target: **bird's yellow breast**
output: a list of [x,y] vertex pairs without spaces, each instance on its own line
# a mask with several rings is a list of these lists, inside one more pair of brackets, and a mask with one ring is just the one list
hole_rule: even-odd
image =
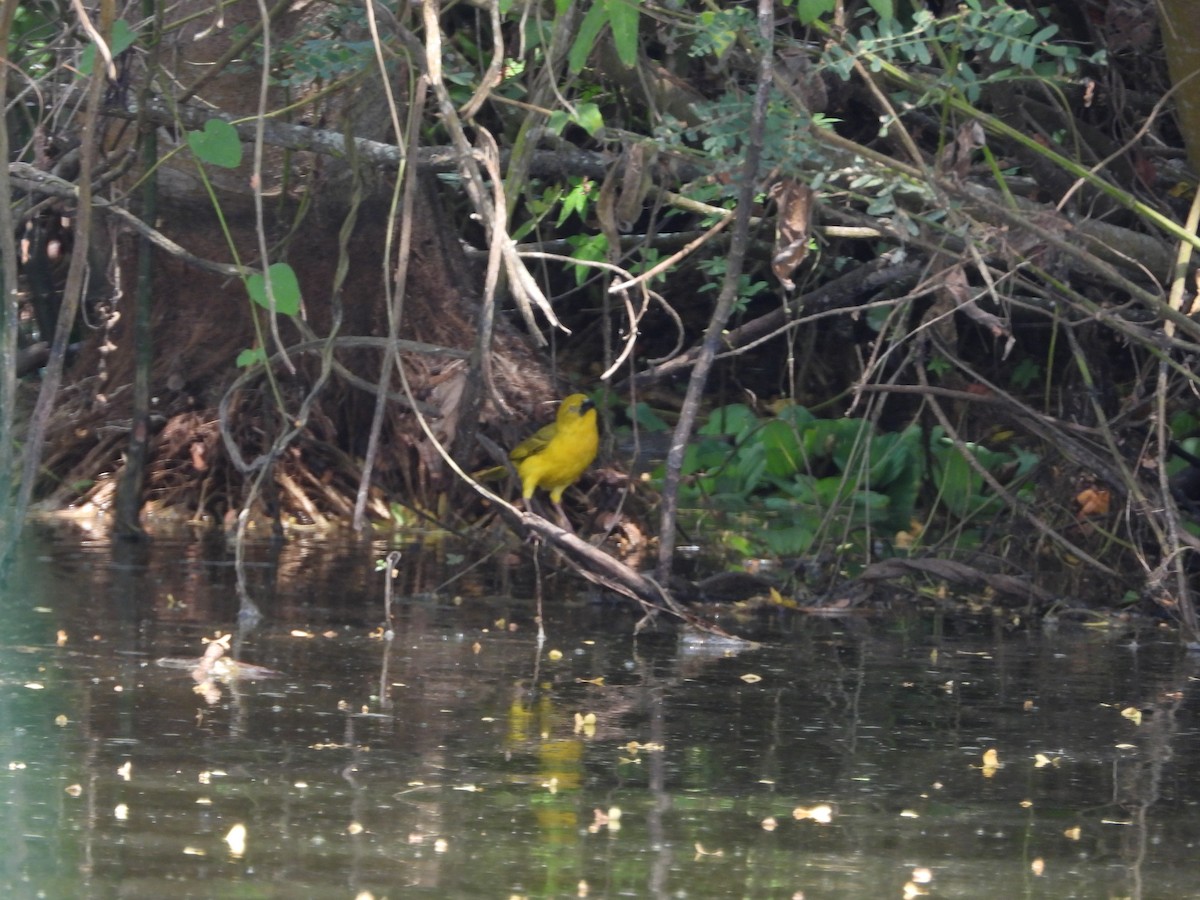
[[575,482],[594,460],[598,449],[597,413],[591,401],[584,394],[573,394],[565,399],[560,406],[555,422],[543,428],[517,446],[510,454],[522,483],[522,495],[527,501],[540,488],[549,492],[552,501],[558,504],[566,488]]

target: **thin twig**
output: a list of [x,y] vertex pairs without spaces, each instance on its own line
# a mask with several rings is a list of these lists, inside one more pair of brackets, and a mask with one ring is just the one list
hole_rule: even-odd
[[[92,182],[99,142],[100,106],[106,79],[98,67],[94,67],[89,83],[86,109],[82,125],[79,182],[79,202],[74,230],[75,236],[50,356],[45,368],[41,387],[29,425],[25,444],[22,477],[15,507],[10,513],[18,520],[22,519],[29,505],[40,469],[41,454],[51,414],[57,400],[71,330],[74,326],[87,280],[93,209]],[[115,0],[101,0],[100,15],[101,29],[109,30],[115,15]]]
[[675,429],[667,461],[663,488],[659,535],[658,582],[668,583],[673,562],[678,495],[683,459],[698,412],[701,398],[713,362],[723,343],[725,327],[735,303],[749,239],[749,225],[758,176],[764,138],[768,102],[773,82],[774,30],[774,6],[771,0],[758,0],[757,18],[761,43],[757,85],[753,102],[751,120],[739,187],[734,226],[723,286],[693,369],[680,417]]

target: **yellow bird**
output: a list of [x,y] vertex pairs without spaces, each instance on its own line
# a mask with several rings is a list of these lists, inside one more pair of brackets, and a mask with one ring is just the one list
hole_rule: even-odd
[[519,444],[508,455],[515,466],[522,485],[522,495],[528,509],[530,500],[539,488],[547,491],[562,521],[567,522],[561,506],[561,498],[567,487],[576,482],[596,457],[599,439],[595,405],[585,394],[577,393],[565,398],[560,404],[555,422],[545,426]]

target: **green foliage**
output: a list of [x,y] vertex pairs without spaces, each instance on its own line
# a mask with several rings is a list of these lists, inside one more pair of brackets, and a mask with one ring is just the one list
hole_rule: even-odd
[[594,203],[598,185],[587,177],[568,177],[565,185],[561,183],[542,184],[536,180],[531,181],[530,188],[526,193],[525,205],[529,218],[513,230],[513,240],[521,241],[542,224],[544,220],[557,209],[555,227],[561,228],[572,215],[577,215],[581,222],[587,222],[589,211]]
[[593,0],[583,20],[568,54],[568,64],[570,72],[577,75],[584,67],[605,25],[610,26],[618,57],[624,66],[631,68],[637,64],[638,46],[638,33],[640,14],[638,0]]
[[[113,24],[112,33],[108,43],[110,53],[114,59],[137,41],[138,36],[136,31],[123,19],[118,19]],[[79,71],[87,77],[91,74],[94,64],[97,49],[94,43],[86,47],[83,51],[80,58]]]
[[[566,238],[566,242],[573,247],[571,255],[574,259],[585,261],[605,261],[607,257],[608,241],[605,235],[601,234],[593,235],[576,235]],[[577,285],[582,285],[594,271],[593,267],[586,265],[575,265],[574,272]]]
[[1042,378],[1042,367],[1028,357],[1023,357],[1013,369],[1009,377],[1011,385],[1020,390],[1024,390],[1036,383]]
[[680,505],[749,515],[766,551],[782,555],[806,552],[819,534],[831,525],[840,531],[859,531],[869,525],[894,531],[908,526],[919,488],[923,466],[919,428],[892,435],[876,435],[870,422],[857,419],[817,419],[803,407],[787,406],[777,416],[762,421],[745,405],[737,404],[716,409],[698,430],[697,439],[686,449],[683,470],[685,483],[680,495]]
[[644,402],[638,402],[628,408],[627,414],[630,419],[636,422],[641,430],[650,433],[665,433],[671,428],[662,418],[657,415],[649,405]]
[[574,124],[585,130],[591,136],[595,136],[604,126],[604,120],[601,110],[595,102],[582,101],[574,104],[571,111],[556,110],[551,114],[547,123],[547,129],[556,135],[561,133],[567,124]]
[[373,60],[373,45],[369,40],[351,41],[338,37],[304,39],[288,49],[281,58],[284,62],[275,67],[274,83],[284,86],[305,85],[320,81],[329,81],[360,71]]
[[638,33],[640,13],[639,6],[640,0],[602,0],[602,5],[606,8],[618,57],[624,66],[631,68],[637,64],[638,52]]
[[1169,426],[1171,434],[1177,441],[1200,434],[1200,416],[1190,410],[1183,410],[1171,416]]
[[[931,431],[930,445],[933,464],[932,481],[937,490],[937,498],[952,514],[961,519],[967,519],[999,512],[1002,499],[987,493],[983,477],[945,434],[940,425]],[[1009,452],[996,451],[977,444],[967,444],[967,448],[980,466],[990,474],[995,475],[1003,469],[1009,478],[1022,478],[1040,461],[1036,455],[1019,449]]]
[[927,364],[928,371],[932,374],[939,377],[945,376],[954,371],[955,369],[954,365],[943,356],[939,354],[931,358]]
[[[697,125],[685,127],[666,116],[666,125],[656,134],[666,145],[679,147],[697,143],[714,165],[714,171],[732,174],[740,169],[740,163],[750,131],[752,97],[740,91],[731,91],[714,100],[694,104]],[[762,151],[763,169],[795,172],[807,167],[808,163],[823,157],[809,133],[811,127],[831,127],[833,120],[798,113],[792,105],[779,97],[769,103]],[[725,196],[733,196],[737,191],[735,178],[728,178],[723,191]]]
[[[770,286],[765,281],[754,281],[749,273],[744,272],[739,275],[736,298],[734,308],[735,313],[743,312],[751,299],[768,290]],[[709,280],[698,289],[700,293],[715,291],[719,291],[727,269],[727,260],[723,257],[713,257],[701,261],[698,265],[702,272],[709,276]]]
[[[797,17],[803,25],[810,25],[834,11],[836,4],[836,0],[785,0],[784,7],[795,5]],[[868,0],[869,6],[881,19],[891,19],[895,14],[893,0]]]
[[[735,403],[712,411],[685,452],[680,506],[737,517],[746,527],[740,539],[752,547],[758,539],[757,551],[785,555],[810,552],[820,534],[865,536],[867,527],[887,537],[909,528],[924,490],[932,506],[960,520],[998,511],[1000,501],[939,427],[927,435],[916,424],[900,432],[881,434],[864,419],[818,419],[801,406],[786,406],[773,418],[761,419],[747,406]],[[1038,456],[1021,450],[1000,451],[969,444],[968,450],[986,471],[1010,479],[1023,477],[1038,463]]]
[[188,132],[187,136],[188,144],[197,158],[204,162],[223,168],[236,168],[242,161],[242,145],[236,129],[226,121],[214,118],[206,121],[203,130]]
[[[362,4],[329,4],[320,18],[320,28],[303,29],[290,39],[273,41],[273,55],[270,65],[272,83],[284,87],[302,87],[355,75],[373,64],[374,52],[372,41],[351,39],[348,34],[361,35],[366,30],[366,17]],[[254,70],[256,78],[262,66],[262,43],[258,40],[242,62],[230,69]],[[230,30],[231,39],[241,40],[249,29],[244,23]],[[447,80],[454,80],[453,66],[447,66]]]
[[[836,0],[794,0],[797,16],[801,23],[805,25],[810,25],[827,15],[833,12],[836,5]],[[785,2],[785,6],[791,6],[791,2]]]
[[32,78],[38,78],[46,74],[53,62],[53,55],[46,49],[52,42],[57,32],[60,21],[53,3],[31,1],[18,4],[11,27],[6,55],[9,62]]
[[731,8],[702,12],[698,18],[699,25],[688,53],[696,57],[709,55],[720,58],[737,42],[739,34],[753,27],[755,19],[753,12],[748,7],[735,7]]
[[264,348],[250,348],[242,350],[236,358],[235,364],[239,368],[245,368],[258,363],[264,363],[268,360]]
[[[1051,79],[1076,73],[1083,55],[1076,46],[1052,42],[1058,26],[1041,24],[1032,13],[1003,4],[985,5],[978,0],[965,0],[953,14],[939,18],[923,8],[898,17],[891,0],[870,3],[841,40],[829,42],[816,64],[849,80],[858,61],[877,73],[889,65],[937,69],[937,75],[922,94],[900,90],[892,96],[899,109],[938,104],[950,97],[964,97],[972,103],[979,101],[984,85],[1017,79]],[[738,84],[717,98],[695,104],[696,120],[686,125],[668,117],[656,135],[666,146],[682,151],[696,147],[710,160],[720,160],[715,171],[730,175],[739,169],[749,131],[752,95]],[[817,114],[810,116],[780,96],[769,103],[762,166],[767,170],[811,172],[812,187],[820,187],[826,173],[842,170],[811,136],[812,129],[832,127],[832,121]],[[756,24],[749,10],[741,7],[701,13],[699,19],[704,29],[693,36],[690,53],[720,57],[737,41],[756,41]],[[916,226],[898,213],[897,192],[927,193],[927,189],[896,175],[864,174],[850,187],[865,194],[868,215],[904,218],[899,224],[914,230]],[[833,0],[792,0],[797,16],[804,25],[819,22],[833,10]],[[735,178],[719,178],[726,196],[736,192]]]
[[873,23],[862,24],[856,33],[848,33],[842,42],[830,44],[825,63],[843,78],[848,80],[856,60],[863,60],[873,72],[881,71],[884,64],[931,66],[937,59],[943,68],[935,92],[924,98],[909,98],[912,103],[935,101],[946,90],[963,95],[972,103],[978,101],[982,85],[1035,75],[1046,78],[1077,73],[1081,54],[1078,48],[1064,43],[1050,43],[1059,30],[1056,25],[1039,26],[1038,19],[1027,11],[1000,4],[985,6],[978,0],[965,0],[954,14],[940,18],[925,9],[915,11],[910,24],[892,16],[881,16]]
[[[269,268],[267,274],[270,280],[271,290],[275,300],[275,311],[282,314],[294,316],[300,311],[301,293],[296,274],[290,265],[283,263],[274,263]],[[265,309],[270,309],[270,301],[267,294],[266,277],[260,273],[254,273],[247,278],[246,284],[249,295],[257,304]]]

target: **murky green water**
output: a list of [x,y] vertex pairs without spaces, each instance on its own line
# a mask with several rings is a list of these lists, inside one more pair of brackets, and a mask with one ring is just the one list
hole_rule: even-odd
[[373,564],[383,548],[296,545],[253,553],[250,590],[268,618],[233,647],[239,659],[280,673],[272,678],[212,682],[202,694],[189,669],[159,665],[160,659],[199,657],[203,638],[231,629],[237,608],[232,553],[222,544],[157,542],[144,549],[34,533],[0,601],[0,830],[0,894],[6,897],[648,897],[821,898],[936,897],[1200,897],[1200,753],[1194,663],[1151,627],[1119,634],[1076,626],[1029,632],[990,619],[966,623],[915,610],[881,621],[811,619],[784,614],[732,624],[766,643],[734,657],[671,638],[631,639],[632,614],[558,579],[546,583],[548,645],[539,657],[532,620],[528,589],[526,569],[481,569],[431,598],[426,592],[472,561],[436,546],[406,549],[395,640],[380,637],[382,581]]

